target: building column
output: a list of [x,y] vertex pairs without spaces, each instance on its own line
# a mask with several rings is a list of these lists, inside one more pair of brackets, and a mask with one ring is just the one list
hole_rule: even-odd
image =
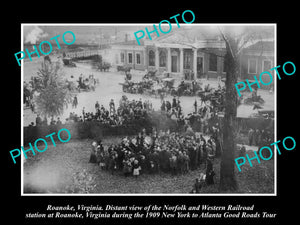
[[167,72],[171,73],[171,48],[167,48]]
[[194,80],[196,80],[197,74],[197,49],[193,49],[193,68],[194,76]]
[[155,50],[155,67],[157,71],[158,73],[159,71],[159,51],[157,47]]
[[180,64],[179,62],[180,66],[179,64],[180,68],[180,69],[179,73],[180,72],[183,74],[184,71],[183,70],[184,66],[183,68],[183,56],[184,58],[183,54],[183,50],[184,52],[183,48],[178,49],[180,50]]

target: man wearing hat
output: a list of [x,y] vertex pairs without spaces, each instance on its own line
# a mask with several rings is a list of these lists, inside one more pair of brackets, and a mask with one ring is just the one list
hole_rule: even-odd
[[214,184],[214,182],[213,178],[215,174],[214,170],[213,169],[213,165],[210,159],[209,158],[208,156],[207,160],[206,173],[206,184],[209,185]]

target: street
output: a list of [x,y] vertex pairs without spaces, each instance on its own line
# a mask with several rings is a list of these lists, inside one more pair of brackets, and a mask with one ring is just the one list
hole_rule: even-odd
[[[77,108],[72,108],[71,103],[64,111],[63,115],[60,116],[60,120],[64,122],[71,112],[75,112],[77,115],[81,115],[83,107],[85,108],[85,112],[95,112],[95,103],[97,101],[106,108],[109,108],[109,103],[112,98],[117,106],[123,94],[127,96],[129,100],[136,99],[148,100],[152,103],[154,110],[160,110],[161,103],[160,98],[156,98],[146,95],[123,93],[120,83],[124,83],[124,72],[117,72],[115,68],[111,68],[109,72],[101,72],[91,68],[90,63],[78,62],[74,68],[62,66],[63,75],[69,80],[73,74],[75,81],[82,73],[86,78],[92,73],[96,79],[99,79],[99,85],[97,86],[95,91],[77,93],[78,103]],[[24,71],[24,81],[28,82],[31,76],[36,76],[39,67],[42,61],[42,58],[37,58],[32,62],[25,62]],[[194,101],[197,100],[198,106],[201,106],[199,97],[182,96],[180,100],[183,112],[185,115],[194,111]],[[266,90],[258,89],[258,95],[261,95],[265,102],[263,109],[270,110],[274,110],[274,93],[270,93]],[[243,104],[238,107],[237,117],[249,117],[253,114],[258,112],[254,110],[252,105],[245,105]],[[28,126],[31,122],[35,122],[36,115],[29,108],[24,110],[23,121],[23,126]],[[132,80],[136,82],[141,81],[143,76],[146,72],[145,71],[131,70]],[[212,87],[217,88],[218,83],[217,80],[209,80],[203,79],[202,81],[204,85],[208,84]],[[168,95],[165,99],[171,101],[173,97]],[[177,79],[174,86],[177,86],[180,80]],[[247,94],[250,95],[249,91]]]

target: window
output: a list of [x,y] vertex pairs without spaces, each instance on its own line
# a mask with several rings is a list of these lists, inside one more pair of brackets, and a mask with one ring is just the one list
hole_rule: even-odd
[[249,59],[248,62],[248,73],[251,74],[256,74],[257,72],[257,60],[255,59]]
[[227,66],[225,62],[225,58],[222,59],[223,65],[223,71],[221,72],[226,73],[227,67],[226,69]]
[[136,53],[136,64],[141,64],[141,57],[140,53]]
[[263,60],[263,71],[262,69],[263,73],[265,71],[270,71],[271,67],[271,63],[273,63],[269,60]]
[[121,51],[120,57],[121,63],[124,63],[125,61],[125,54],[122,52]]
[[159,55],[159,66],[162,67],[166,67],[166,57],[167,59],[166,54],[164,51],[161,51]]
[[132,64],[133,60],[132,59],[132,53],[128,53],[128,64]]
[[184,55],[184,69],[190,69],[192,68],[191,64],[192,60],[192,56],[191,52],[186,52],[185,50]]
[[150,50],[149,53],[149,66],[155,66],[155,54],[153,50]]
[[209,57],[209,71],[213,71],[216,72],[217,70],[217,55],[213,54],[210,54]]

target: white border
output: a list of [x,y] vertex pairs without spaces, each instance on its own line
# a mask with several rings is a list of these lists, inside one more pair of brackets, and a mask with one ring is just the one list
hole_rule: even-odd
[[[255,193],[251,194],[247,193],[216,193],[190,194],[186,193],[176,194],[169,193],[155,194],[145,194],[141,193],[133,194],[122,193],[116,194],[106,193],[100,194],[61,194],[57,193],[29,194],[28,193],[24,194],[23,175],[23,154],[21,154],[21,196],[196,196],[236,196],[277,196],[277,151],[274,151],[274,193]],[[111,23],[100,24],[96,23],[94,24],[76,23],[21,23],[21,51],[23,51],[23,26],[151,26],[154,24],[142,23],[125,24]],[[275,23],[236,23],[228,23],[224,24],[220,23],[206,23],[202,24],[198,23],[192,24],[180,24],[180,26],[231,26],[274,26],[274,65],[277,65],[277,24]],[[276,142],[277,140],[277,83],[277,79],[274,79],[274,109],[275,113],[274,118],[274,136]],[[23,62],[21,62],[21,146],[23,146],[23,82],[23,74],[24,70],[23,66]]]

